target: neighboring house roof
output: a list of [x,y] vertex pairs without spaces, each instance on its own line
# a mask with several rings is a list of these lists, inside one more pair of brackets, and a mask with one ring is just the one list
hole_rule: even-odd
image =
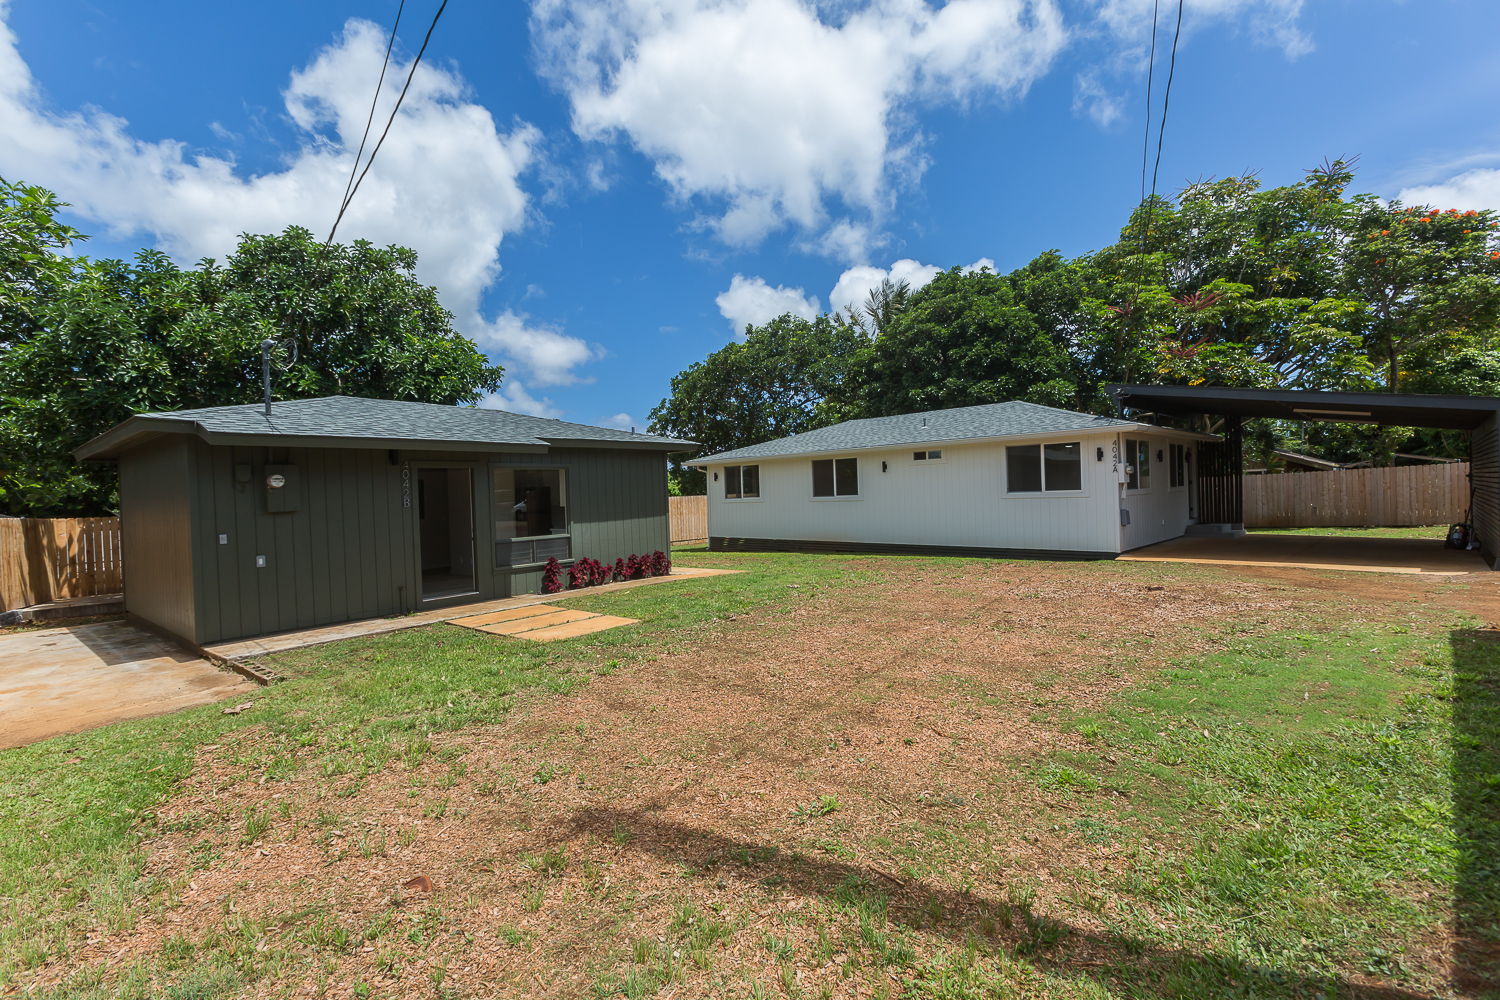
[[[1138,428],[1160,433],[1170,429],[1112,418],[1086,414],[1020,401],[998,403],[850,421],[788,437],[692,460],[689,464],[699,466],[724,462],[924,445],[939,445],[951,442]],[[1217,440],[1214,436],[1173,430],[1207,440]]]
[[595,447],[673,451],[692,450],[694,442],[490,409],[342,396],[273,403],[271,417],[266,417],[262,403],[136,415],[74,450],[78,460],[106,460],[162,434],[191,434],[214,445],[237,444],[312,447],[374,448],[433,448],[541,453],[553,447]]

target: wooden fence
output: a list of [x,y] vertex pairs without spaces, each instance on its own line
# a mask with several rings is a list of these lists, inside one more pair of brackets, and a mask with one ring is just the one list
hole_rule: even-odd
[[1449,524],[1462,521],[1470,501],[1467,463],[1442,464],[1316,472],[1248,475],[1243,478],[1244,523],[1247,528],[1406,526]]
[[0,518],[0,612],[58,600],[120,593],[123,588],[119,519],[114,518],[44,519]]
[[706,542],[708,537],[707,520],[707,496],[676,496],[669,498],[670,537],[673,544],[683,544],[693,542]]

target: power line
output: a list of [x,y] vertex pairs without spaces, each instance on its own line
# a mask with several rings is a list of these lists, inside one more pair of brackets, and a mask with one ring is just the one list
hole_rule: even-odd
[[[364,131],[351,171],[341,205],[347,204],[355,179],[373,120],[373,115],[377,105],[390,59],[392,49],[404,8],[404,0],[400,0],[384,59]],[[331,244],[333,235],[331,230],[327,243]],[[1143,167],[1143,186],[1144,184],[1144,165]],[[337,221],[334,227],[336,231]]]
[[[1179,7],[1169,67],[1169,73],[1164,95],[1163,113],[1160,120],[1157,153],[1152,173],[1151,200],[1148,206],[1148,231],[1150,218],[1154,208],[1154,203],[1165,128],[1169,106],[1171,86],[1175,72],[1175,58],[1182,24],[1184,0],[1179,0]],[[1164,269],[1163,282],[1166,277]]]
[[362,172],[344,201],[329,237],[330,243],[337,227],[362,182],[372,165],[411,84],[412,80],[438,21],[446,7],[448,0],[443,0],[424,38],[423,44],[411,66],[406,83],[374,149]]
[[1154,0],[1150,54],[1148,62],[1148,85],[1146,97],[1146,117],[1143,141],[1141,180],[1141,200],[1145,201],[1147,164],[1149,157],[1149,137],[1152,108],[1152,90],[1154,74],[1154,55],[1156,44],[1159,0]]

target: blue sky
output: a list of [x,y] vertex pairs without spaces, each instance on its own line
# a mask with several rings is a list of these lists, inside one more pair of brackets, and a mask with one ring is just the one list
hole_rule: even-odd
[[[502,4],[450,0],[403,110],[338,236],[413,246],[461,330],[508,367],[507,386],[488,404],[585,422],[643,426],[675,373],[731,340],[744,322],[840,307],[888,272],[920,283],[937,268],[988,261],[1009,270],[1051,247],[1075,255],[1111,242],[1139,194],[1152,0],[953,0],[941,7],[918,0],[550,0]],[[397,3],[392,0],[226,4],[14,0],[0,4],[0,175],[50,186],[74,205],[70,221],[93,236],[83,252],[114,257],[157,245],[185,263],[230,252],[238,231],[277,231],[294,222],[326,234],[362,128]],[[1457,208],[1500,208],[1500,66],[1487,44],[1500,33],[1500,5],[1479,0],[1307,2],[1296,0],[1193,0],[1187,3],[1159,178],[1167,192],[1189,179],[1257,170],[1267,185],[1293,181],[1326,156],[1361,155],[1357,189]],[[408,0],[381,106],[388,111],[439,0]],[[1161,3],[1156,115],[1177,6]]]

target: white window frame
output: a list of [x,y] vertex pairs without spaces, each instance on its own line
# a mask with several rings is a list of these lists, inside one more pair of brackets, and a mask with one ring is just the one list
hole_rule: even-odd
[[[810,494],[810,501],[818,503],[859,501],[863,499],[863,493],[839,495],[837,491],[837,464],[833,468],[835,494],[830,496],[818,496],[811,493],[811,481],[809,481]],[[831,461],[835,463],[841,460],[847,459],[856,461],[856,485],[862,485],[860,481],[861,475],[858,470],[858,456],[845,456],[828,458],[816,458],[810,459],[808,469],[810,474],[812,470],[812,463],[819,461]]]
[[[1001,460],[1003,487],[1002,493],[1005,498],[1014,499],[1081,498],[1091,496],[1087,486],[1087,477],[1084,458],[1087,453],[1088,441],[1084,439],[1060,437],[1052,440],[1008,442],[1002,445]],[[1069,444],[1074,443],[1079,444],[1080,460],[1080,478],[1081,488],[1076,490],[1046,490],[1045,467],[1045,447],[1050,444]],[[1040,491],[1010,492],[1009,487],[1009,465],[1008,452],[1003,449],[1011,447],[1024,447],[1034,445],[1040,446],[1039,458],[1044,489]]]
[[1180,483],[1172,486],[1172,480],[1176,465],[1176,450],[1180,450],[1185,455],[1187,447],[1186,443],[1168,441],[1166,448],[1168,480],[1168,492],[1174,493],[1186,490],[1189,469],[1185,456],[1182,468],[1183,475]]
[[[727,470],[731,468],[740,468],[741,495],[737,497],[719,496],[720,501],[727,503],[762,502],[764,493],[763,482],[760,477],[760,463],[739,463],[723,467],[724,481],[723,488],[727,488]],[[755,497],[743,497],[743,470],[748,467],[755,467],[757,471],[758,493]]]
[[[1140,443],[1144,442],[1147,448],[1148,462],[1150,461],[1152,445],[1150,438],[1142,436],[1135,438],[1122,438],[1122,447],[1125,451],[1127,460],[1125,465],[1136,465],[1138,461]],[[1129,496],[1142,495],[1148,495],[1154,492],[1153,486],[1129,488],[1129,480],[1128,473],[1125,482],[1125,495]],[[1129,448],[1125,447],[1125,443],[1136,443],[1136,449],[1133,454]],[[1152,467],[1151,471],[1153,479],[1158,471],[1164,471]]]
[[[912,457],[908,460],[912,466],[924,466],[946,464],[947,460],[946,456],[947,448],[923,449],[912,448],[909,453]],[[943,457],[935,458],[930,457],[931,451],[936,451]],[[915,456],[919,451],[928,457],[919,460]]]

